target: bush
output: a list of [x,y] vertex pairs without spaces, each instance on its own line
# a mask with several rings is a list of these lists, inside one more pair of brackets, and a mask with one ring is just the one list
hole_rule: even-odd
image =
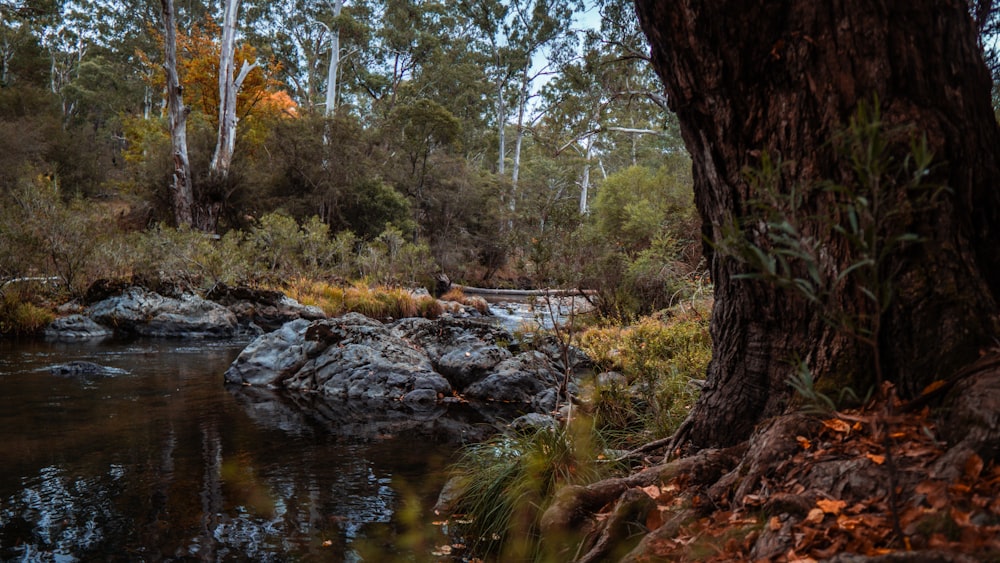
[[611,467],[598,461],[602,444],[595,441],[588,421],[579,417],[570,428],[543,428],[495,437],[487,442],[467,446],[451,469],[459,490],[457,509],[470,522],[461,530],[476,555],[497,555],[500,561],[556,560],[553,553],[546,554],[546,548],[552,549],[561,544],[553,538],[542,538],[539,529],[539,520],[560,486],[591,483],[610,473]]
[[0,335],[10,335],[19,336],[36,334],[40,332],[55,319],[55,315],[49,310],[30,301],[39,295],[39,291],[30,291],[19,283],[16,287],[12,285],[0,286]]
[[696,381],[703,379],[711,354],[711,341],[708,331],[708,302],[700,302],[695,306],[686,304],[667,311],[661,319],[647,316],[631,327],[593,328],[581,334],[581,345],[601,371],[618,371],[625,377],[625,386],[612,383],[595,385],[591,404],[598,428],[627,435],[626,441],[642,440],[642,436],[628,436],[639,428],[656,438],[671,434],[682,421],[697,398],[699,388]]

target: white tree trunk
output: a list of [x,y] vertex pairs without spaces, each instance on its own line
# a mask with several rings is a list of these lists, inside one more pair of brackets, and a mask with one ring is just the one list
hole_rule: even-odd
[[[328,117],[336,111],[337,95],[337,79],[339,70],[340,52],[340,38],[339,25],[335,22],[333,26],[329,29],[331,36],[330,57],[330,61],[327,80],[325,113]],[[343,6],[343,0],[334,0],[331,3],[334,18],[340,17]]]
[[499,139],[498,148],[499,153],[498,158],[498,175],[502,177],[505,173],[505,154],[506,146],[505,129],[507,116],[506,113],[506,105],[504,100],[503,83],[502,79],[497,79],[497,105],[498,139]]
[[235,63],[235,46],[236,26],[240,0],[225,0],[224,17],[220,50],[219,83],[220,102],[219,111],[219,125],[217,143],[211,167],[212,176],[224,178],[228,175],[234,152],[237,121],[236,108],[237,94],[248,73],[258,65],[244,61],[238,76],[234,77]]
[[514,153],[512,166],[511,189],[511,198],[509,204],[510,212],[516,211],[516,202],[518,190],[518,185],[522,144],[524,133],[524,120],[529,92],[529,66],[525,66],[522,72],[521,83],[519,95],[518,112]]
[[587,214],[589,210],[588,206],[588,202],[590,182],[590,174],[591,162],[593,155],[593,149],[595,144],[596,134],[588,136],[585,157],[585,163],[581,183],[581,191],[579,203],[579,214],[582,216]]
[[167,100],[174,167],[172,188],[175,217],[178,226],[184,225],[191,226],[193,221],[193,194],[186,136],[186,119],[188,110],[183,103],[182,90],[177,73],[176,50],[176,25],[174,15],[173,0],[161,0],[163,21],[165,30],[165,67],[167,82]]

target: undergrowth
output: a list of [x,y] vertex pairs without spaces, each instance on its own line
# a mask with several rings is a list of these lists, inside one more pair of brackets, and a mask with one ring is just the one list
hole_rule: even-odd
[[600,377],[594,383],[590,404],[597,427],[613,436],[617,436],[616,445],[631,447],[641,442],[670,435],[684,419],[697,398],[711,354],[711,340],[708,333],[709,301],[703,301],[674,307],[657,316],[647,317],[630,326],[615,326],[588,329],[581,336],[581,345],[601,372],[617,372],[621,377]]
[[471,552],[481,556],[495,556],[501,561],[557,560],[554,553],[547,552],[557,544],[566,545],[540,536],[539,521],[557,489],[563,486],[587,484],[609,475],[612,469],[609,465],[600,461],[603,443],[586,418],[578,417],[568,430],[563,425],[557,428],[545,427],[496,437],[486,442],[468,446],[451,469],[451,474],[459,480],[462,493],[457,508],[466,523],[461,528]]

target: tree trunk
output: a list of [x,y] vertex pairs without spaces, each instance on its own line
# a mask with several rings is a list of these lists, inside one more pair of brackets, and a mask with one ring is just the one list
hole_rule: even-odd
[[[325,114],[328,116],[333,115],[336,109],[337,77],[339,71],[340,49],[340,36],[339,25],[335,22],[333,26],[329,30],[331,35],[330,58],[326,89],[326,95]],[[330,2],[332,9],[334,18],[338,18],[342,14],[343,0],[334,0]]]
[[192,225],[193,192],[186,136],[186,120],[189,109],[184,106],[181,86],[178,79],[176,53],[176,24],[174,14],[173,0],[162,0],[162,14],[165,31],[165,68],[167,80],[167,100],[174,167],[172,188],[176,225]]
[[211,167],[212,175],[218,178],[227,178],[230,169],[234,152],[237,121],[236,109],[238,92],[247,75],[257,66],[257,62],[251,63],[244,61],[237,76],[235,76],[235,43],[236,29],[240,0],[226,0],[224,7],[224,18],[220,50],[219,85],[220,101],[217,143]]
[[[837,306],[874,325],[874,347],[822,320],[819,308],[772,284],[740,276],[751,271],[741,261],[706,247],[716,294],[711,328],[714,350],[702,396],[683,427],[681,438],[698,447],[731,444],[745,438],[759,420],[782,412],[790,395],[787,381],[801,360],[815,376],[854,383],[861,394],[873,381],[873,359],[884,376],[911,397],[930,381],[946,378],[991,345],[996,334],[1000,282],[1000,164],[1000,137],[990,103],[990,80],[964,3],[935,0],[829,1],[805,0],[681,0],[673,2],[637,0],[637,11],[652,48],[652,61],[665,85],[671,109],[677,113],[685,142],[693,160],[696,201],[707,241],[722,242],[726,225],[739,224],[751,244],[767,249],[766,212],[750,204],[762,196],[760,186],[747,180],[746,170],[760,168],[763,153],[785,162],[773,189],[786,195],[794,187],[804,194],[803,230],[817,239],[826,270],[836,275],[864,258],[813,215],[836,208],[837,194],[823,188],[821,178],[844,184],[854,181],[851,166],[832,142],[862,102],[877,101],[886,128],[912,123],[914,133],[925,135],[936,163],[924,183],[948,187],[931,209],[922,208],[914,193],[892,182],[879,187],[880,199],[902,210],[903,232],[919,235],[919,242],[893,247],[881,263],[892,275],[892,299],[874,312],[853,275],[837,292]],[[893,154],[900,163],[909,147],[893,146]]]
[[529,92],[529,72],[530,60],[522,72],[518,101],[518,117],[516,127],[515,145],[512,165],[511,190],[509,208],[512,213],[516,211],[516,204],[518,193],[518,187],[520,167],[520,160],[525,129],[524,122]]

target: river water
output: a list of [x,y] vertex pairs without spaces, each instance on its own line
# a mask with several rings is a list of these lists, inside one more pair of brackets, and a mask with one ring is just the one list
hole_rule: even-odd
[[[90,343],[0,342],[0,561],[360,561],[433,560],[434,546],[448,542],[429,511],[444,480],[443,471],[455,448],[420,436],[382,432],[337,434],[305,417],[291,418],[281,409],[256,408],[223,385],[223,372],[247,342],[234,341],[174,342],[141,340]],[[78,378],[53,375],[48,366],[81,359],[121,370],[115,377]]]

